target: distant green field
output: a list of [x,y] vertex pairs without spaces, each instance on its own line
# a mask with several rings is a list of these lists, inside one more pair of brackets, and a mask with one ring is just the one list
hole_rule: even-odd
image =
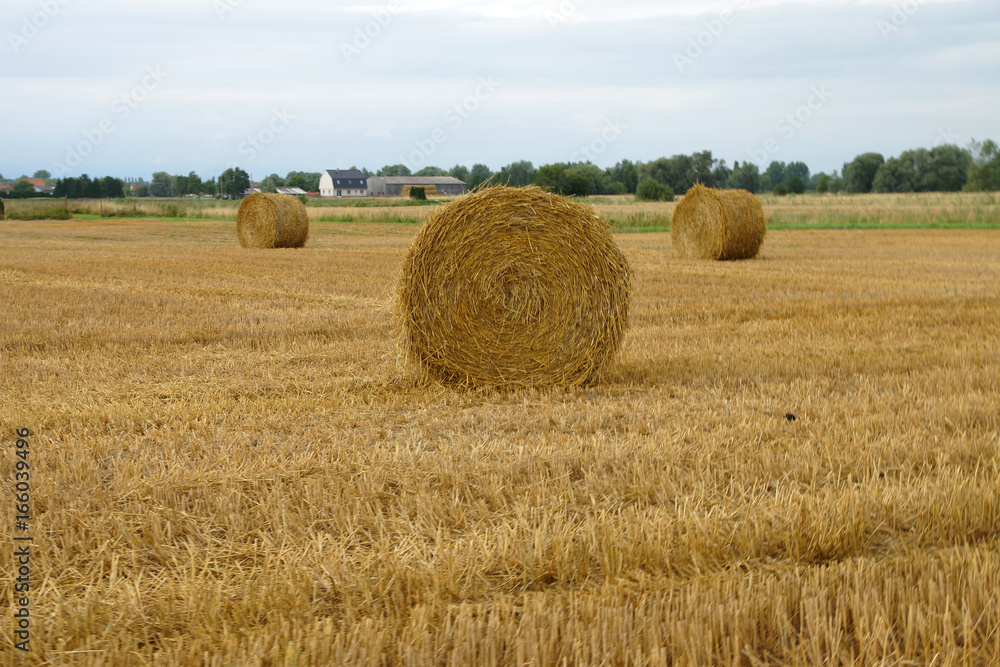
[[[759,196],[770,230],[901,229],[1000,229],[1000,197],[995,193],[926,193],[918,194],[839,195]],[[66,219],[95,220],[105,218],[117,218],[188,221],[201,220],[235,221],[239,201],[186,198],[157,199],[148,198],[121,200],[5,200],[6,219]],[[399,198],[331,199],[309,198],[307,205],[310,219],[315,222],[343,223],[420,224],[427,214],[445,204],[447,200],[418,201]],[[676,202],[640,202],[630,195],[576,199],[592,204],[615,232],[668,232]]]

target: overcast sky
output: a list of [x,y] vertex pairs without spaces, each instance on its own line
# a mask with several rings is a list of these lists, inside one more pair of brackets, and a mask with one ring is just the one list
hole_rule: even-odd
[[895,155],[907,149],[1000,136],[1000,2],[996,0],[762,0],[690,1],[614,0],[514,1],[394,0],[390,3],[239,0],[181,0],[125,3],[102,0],[4,0],[0,48],[0,173],[8,179],[43,168],[57,176],[82,174],[148,178],[155,171],[212,176],[235,164],[255,175],[405,163],[414,168],[483,162],[495,170],[522,158],[539,164],[587,159],[605,168],[623,159],[644,160],[707,149],[726,161],[805,161],[814,172],[837,170],[861,151]]

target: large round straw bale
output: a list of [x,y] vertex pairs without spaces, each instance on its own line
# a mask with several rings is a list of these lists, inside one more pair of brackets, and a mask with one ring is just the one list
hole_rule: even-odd
[[307,213],[303,203],[293,196],[267,193],[254,193],[244,198],[237,213],[237,230],[240,243],[244,248],[270,248],[303,247],[307,241],[309,228]]
[[696,183],[684,196],[676,208],[671,223],[671,240],[678,255],[684,258],[722,260],[749,259],[756,256],[766,233],[765,220],[762,207],[758,199],[747,190],[724,190],[708,188]]
[[0,199],[0,217],[1,217],[5,214],[4,204],[2,199]]
[[536,188],[493,187],[460,197],[429,215],[405,259],[398,295],[398,307],[410,358],[439,380],[456,384],[502,386],[578,385],[589,381],[618,351],[628,324],[631,270],[600,216],[588,205],[578,204]]

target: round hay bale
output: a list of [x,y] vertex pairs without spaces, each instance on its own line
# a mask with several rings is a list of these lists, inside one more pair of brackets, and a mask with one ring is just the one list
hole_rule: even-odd
[[308,238],[309,224],[305,206],[295,197],[288,195],[261,193],[253,193],[243,199],[237,213],[237,230],[240,243],[244,248],[299,248],[304,246]]
[[765,220],[762,207],[758,199],[747,190],[724,190],[708,188],[696,183],[684,196],[676,208],[671,223],[671,240],[677,254],[682,258],[724,260],[750,259],[756,256],[763,241],[766,231]]
[[482,189],[452,201],[429,215],[405,259],[398,294],[398,314],[402,322],[409,357],[440,381],[465,385],[512,386],[578,385],[588,382],[618,352],[628,325],[631,269],[600,216],[588,205],[574,203],[535,187],[520,188],[498,187]]

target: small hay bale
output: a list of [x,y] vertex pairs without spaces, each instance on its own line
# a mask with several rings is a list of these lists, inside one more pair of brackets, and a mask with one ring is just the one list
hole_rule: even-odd
[[299,248],[305,246],[308,236],[309,226],[307,213],[303,203],[294,196],[265,193],[253,193],[243,199],[237,213],[237,230],[240,243],[244,248]]
[[761,204],[755,196],[746,190],[724,190],[708,188],[696,183],[684,196],[676,208],[671,223],[671,241],[679,257],[691,259],[733,260],[754,258],[758,253],[766,232],[765,220]]
[[520,188],[498,187],[482,189],[457,199],[429,215],[409,251],[402,270],[397,305],[409,358],[440,381],[464,385],[507,386],[579,385],[591,381],[619,350],[628,324],[631,273],[626,259],[615,243],[602,218],[588,205],[574,203],[535,187]]

